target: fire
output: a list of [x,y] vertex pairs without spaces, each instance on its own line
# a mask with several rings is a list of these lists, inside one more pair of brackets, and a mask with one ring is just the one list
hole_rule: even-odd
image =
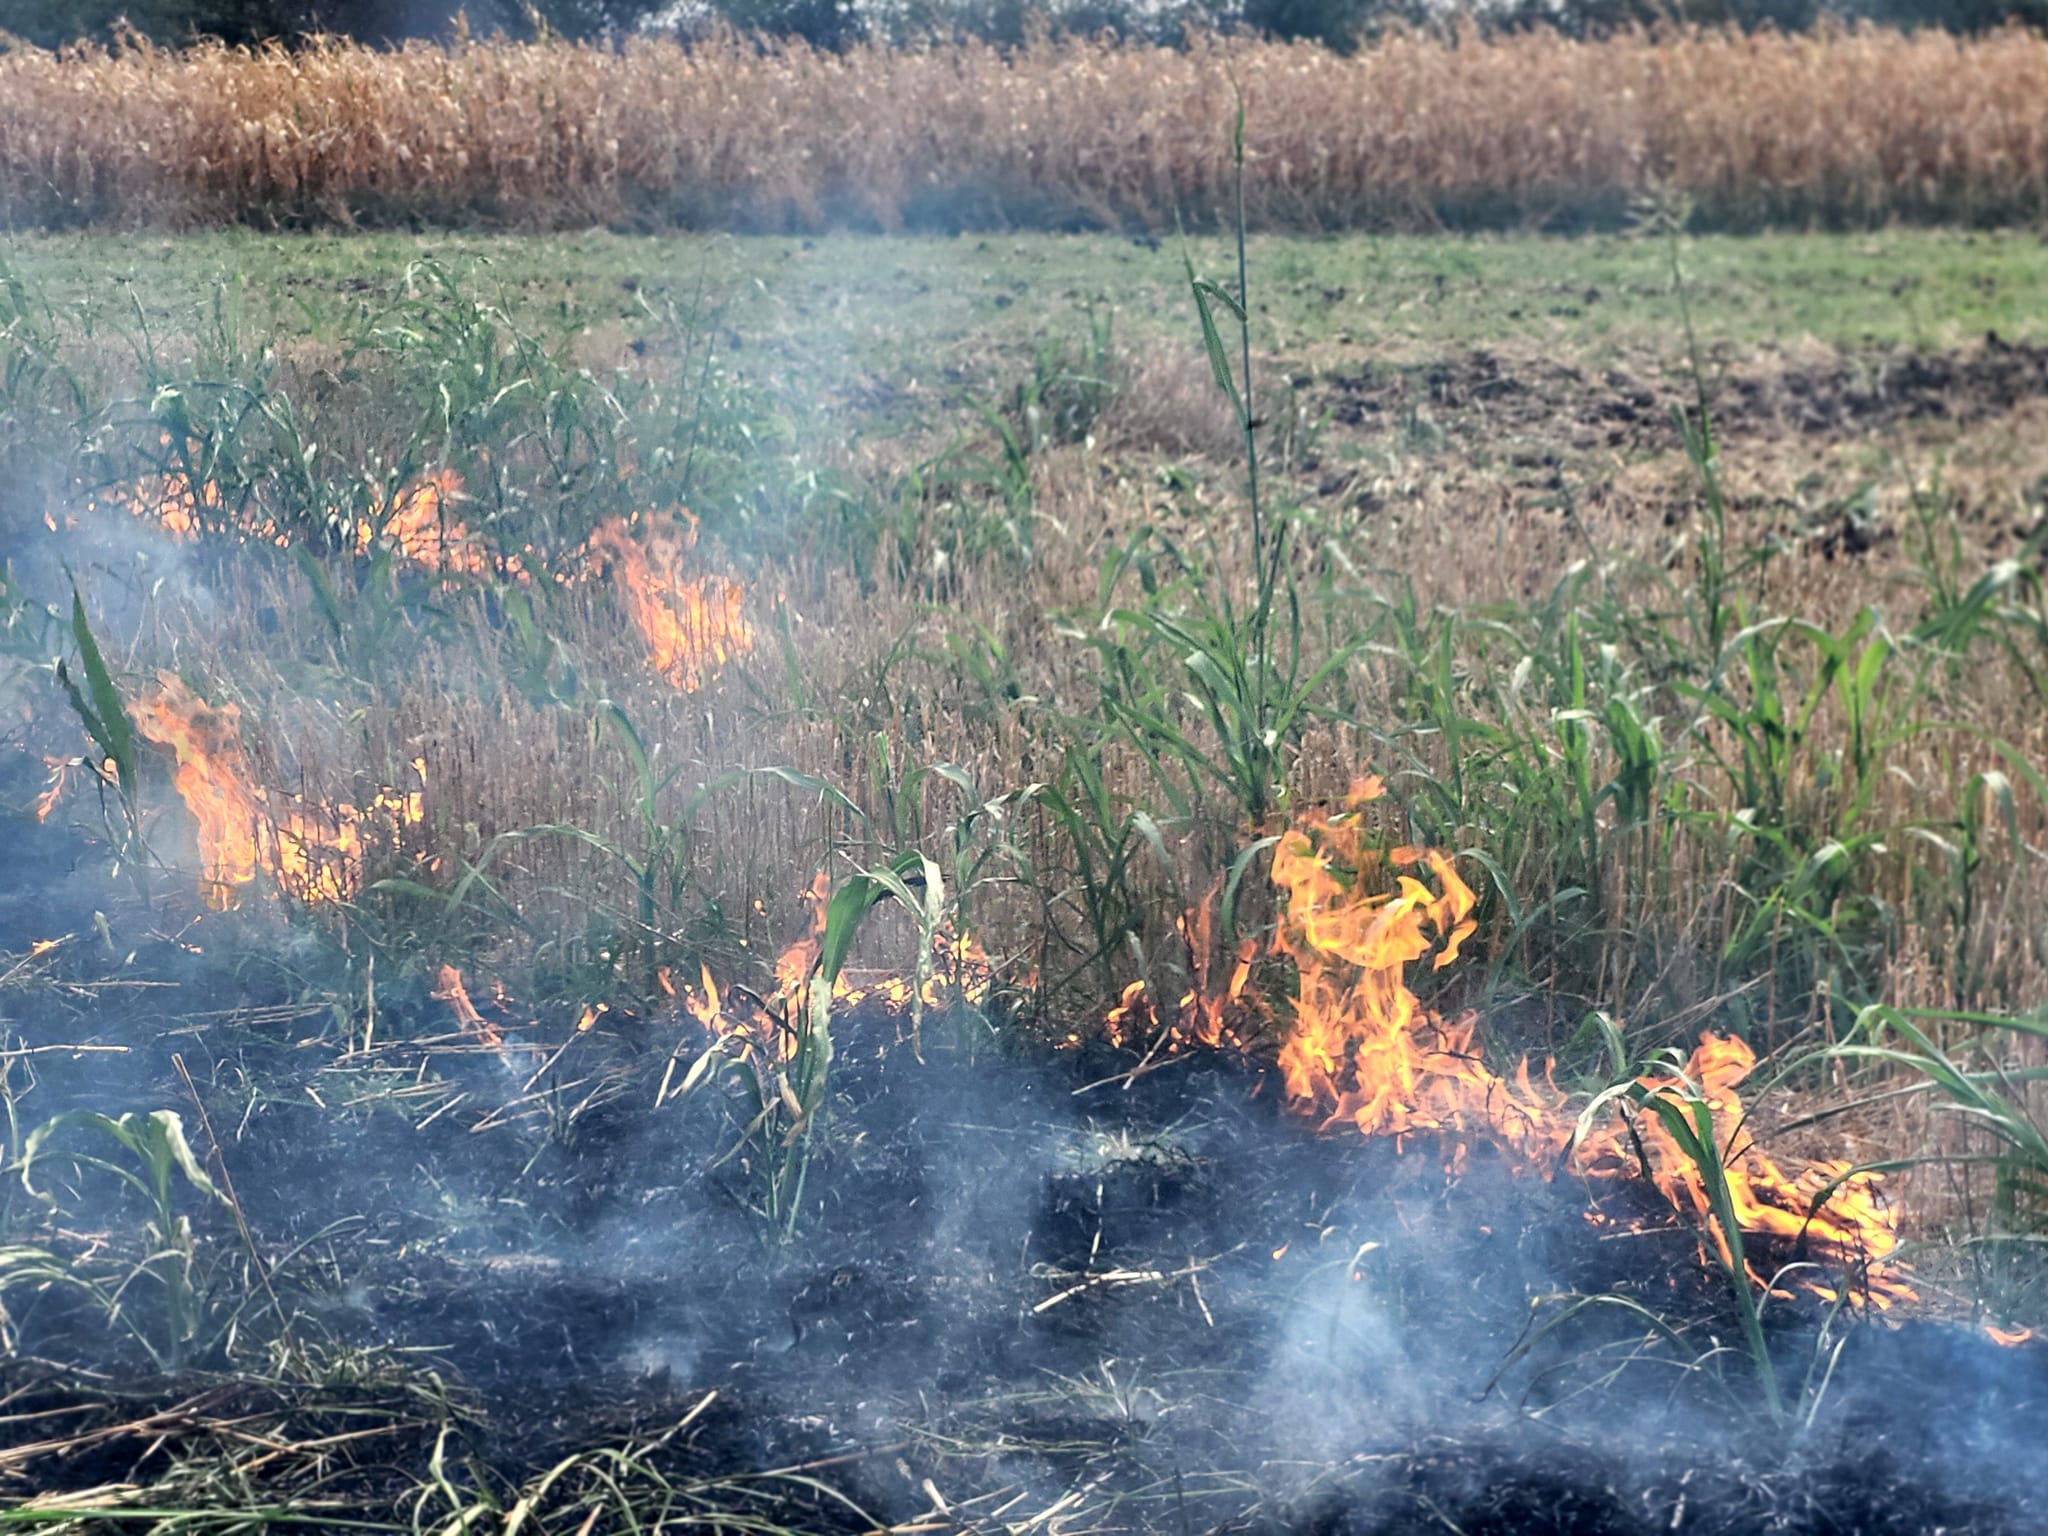
[[[356,553],[368,555],[380,539],[388,541],[403,559],[416,567],[449,575],[481,577],[499,573],[504,562],[450,510],[464,496],[464,482],[458,472],[444,466],[401,488],[386,502],[381,493],[372,495],[369,516],[356,524]],[[97,494],[92,501],[158,524],[179,542],[194,542],[210,529],[228,530],[240,539],[287,546],[291,535],[252,502],[232,514],[219,483],[209,480],[196,485],[182,470],[144,476]],[[192,444],[195,457],[204,445]],[[339,515],[330,508],[330,521]]]
[[95,778],[106,785],[118,787],[118,774],[112,762],[97,764],[85,757],[45,757],[43,761],[47,775],[44,789],[38,793],[33,805],[34,820],[46,823],[62,801],[75,777]]
[[[1759,1235],[1770,1242],[1772,1252],[1857,1276],[1856,1288],[1881,1309],[1915,1296],[1898,1274],[1896,1212],[1881,1201],[1879,1174],[1853,1172],[1846,1161],[1812,1162],[1790,1177],[1754,1144],[1736,1089],[1755,1068],[1755,1052],[1741,1040],[1707,1034],[1680,1075],[1647,1076],[1637,1081],[1646,1092],[1706,1102],[1736,1224],[1746,1238]],[[1573,1150],[1574,1167],[1591,1178],[1647,1175],[1675,1209],[1689,1216],[1725,1266],[1732,1264],[1732,1251],[1700,1172],[1655,1111],[1645,1106],[1584,1137]],[[1807,1289],[1831,1301],[1836,1293],[1816,1281],[1801,1281]],[[1772,1282],[1750,1263],[1751,1279],[1761,1287]]]
[[195,488],[189,476],[178,470],[159,475],[149,475],[109,491],[98,499],[102,504],[126,510],[136,517],[154,520],[173,538],[181,542],[197,541],[203,530],[202,513],[217,516],[224,511],[224,500],[218,483],[208,480]]
[[[223,522],[226,505],[219,483],[209,480],[195,486],[188,473],[173,470],[151,475],[105,490],[92,498],[93,504],[127,511],[134,516],[156,522],[174,539],[184,543],[198,540],[209,523]],[[205,445],[195,438],[187,443],[187,462],[202,456]],[[161,446],[168,451],[174,442],[168,432],[160,436]]]
[[[1290,1098],[1328,1124],[1349,1120],[1367,1135],[1446,1134],[1461,1158],[1465,1140],[1485,1135],[1540,1166],[1554,1156],[1563,1139],[1553,1091],[1532,1085],[1526,1061],[1511,1081],[1489,1070],[1476,1047],[1477,1014],[1469,1012],[1447,1022],[1420,1002],[1402,980],[1408,965],[1429,956],[1437,970],[1451,963],[1476,926],[1470,915],[1477,900],[1441,852],[1410,847],[1375,848],[1366,807],[1385,794],[1379,779],[1356,780],[1342,811],[1308,811],[1281,839],[1274,852],[1272,879],[1288,895],[1273,947],[1296,964],[1300,985],[1294,1026],[1278,1062]],[[1436,892],[1407,872],[1426,867],[1439,884]]]
[[1116,1044],[1157,1043],[1169,1056],[1192,1046],[1246,1050],[1267,1020],[1247,988],[1261,948],[1255,938],[1246,938],[1237,945],[1225,979],[1217,974],[1215,920],[1222,892],[1220,879],[1200,904],[1176,920],[1176,929],[1186,953],[1191,984],[1178,1000],[1163,1032],[1147,983],[1143,979],[1127,984],[1119,1001],[1104,1020],[1110,1040]]
[[[682,1008],[713,1036],[765,1053],[773,1061],[787,1061],[797,1053],[798,1033],[822,946],[831,885],[828,873],[820,870],[804,896],[811,909],[810,931],[782,951],[775,963],[776,984],[765,998],[737,985],[721,988],[707,966],[701,967],[699,985],[683,987]],[[971,936],[940,932],[932,936],[930,952],[916,977],[888,971],[845,970],[833,981],[832,998],[838,1008],[872,1005],[891,1017],[913,1015],[922,1008],[944,1008],[957,999],[978,1005],[986,1002],[993,987],[994,967],[980,944]]]
[[[1476,1013],[1445,1019],[1418,998],[1404,979],[1412,965],[1449,966],[1475,930],[1475,896],[1443,853],[1385,839],[1381,781],[1368,775],[1355,781],[1341,808],[1306,810],[1274,847],[1272,880],[1285,899],[1267,953],[1291,963],[1298,979],[1292,1024],[1277,1061],[1289,1102],[1326,1128],[1347,1123],[1366,1135],[1434,1139],[1455,1171],[1480,1142],[1499,1150],[1511,1166],[1547,1179],[1563,1168],[1595,1180],[1645,1175],[1726,1265],[1733,1256],[1704,1177],[1646,1100],[1661,1095],[1707,1107],[1734,1217],[1745,1238],[1762,1238],[1750,1275],[1759,1286],[1771,1282],[1757,1267],[1805,1261],[1854,1277],[1856,1291],[1881,1308],[1913,1294],[1898,1276],[1896,1211],[1882,1202],[1879,1177],[1838,1162],[1815,1162],[1789,1174],[1754,1145],[1736,1089],[1755,1067],[1754,1053],[1742,1041],[1707,1035],[1682,1072],[1641,1078],[1638,1099],[1615,1100],[1609,1117],[1579,1140],[1562,1092],[1526,1059],[1505,1074],[1489,1067],[1480,1048]],[[1238,946],[1224,983],[1211,973],[1213,899],[1181,920],[1195,981],[1165,1026],[1168,1050],[1196,1044],[1245,1050],[1263,1016],[1246,983],[1260,958],[1257,941]],[[1143,981],[1129,986],[1107,1021],[1113,1040],[1153,1039],[1160,1027]],[[1805,1288],[1832,1301],[1836,1292],[1804,1279]]]
[[420,568],[449,574],[485,578],[497,572],[500,564],[491,549],[449,510],[464,494],[464,483],[458,472],[444,467],[398,491],[387,511],[380,497],[374,499],[370,518],[358,525],[358,548],[368,554],[379,538],[389,541],[403,559]]
[[[754,633],[744,614],[744,588],[732,578],[682,574],[699,532],[697,522],[686,510],[606,520],[551,573],[558,586],[610,579],[648,649],[650,664],[671,686],[688,693],[699,690],[718,667],[754,649]],[[386,496],[373,492],[367,516],[354,522],[353,553],[365,557],[384,544],[410,566],[453,579],[503,579],[526,585],[532,580],[529,560],[502,555],[489,539],[471,530],[456,510],[467,494],[458,471],[443,466]],[[210,530],[230,532],[238,538],[289,547],[293,535],[250,499],[233,511],[220,485],[211,480],[197,486],[181,471],[141,477],[96,495],[92,502],[156,522],[174,539],[193,542]],[[328,509],[327,521],[340,522],[342,513]],[[195,458],[205,445],[192,444]]]
[[610,518],[591,535],[586,551],[608,567],[647,646],[653,668],[678,690],[694,693],[712,670],[753,649],[754,635],[743,613],[743,588],[732,579],[681,576],[684,558],[697,541],[697,523],[687,512],[642,520],[644,538],[636,538],[633,528],[625,519]]
[[350,899],[359,887],[363,857],[371,846],[391,844],[401,827],[423,820],[423,793],[382,788],[364,804],[314,808],[295,798],[276,804],[256,779],[241,742],[239,712],[233,704],[210,705],[193,693],[174,673],[159,673],[156,690],[138,701],[132,713],[141,734],[176,754],[174,787],[197,823],[208,903],[218,909],[233,906],[238,889],[268,871],[281,889],[309,903]]
[[435,989],[429,994],[433,999],[446,1002],[459,1027],[465,1033],[475,1036],[480,1044],[496,1049],[504,1044],[502,1033],[476,1009],[468,993],[460,969],[444,964],[438,968]]

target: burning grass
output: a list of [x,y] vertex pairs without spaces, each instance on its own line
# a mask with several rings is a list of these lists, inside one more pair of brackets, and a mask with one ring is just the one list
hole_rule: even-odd
[[231,704],[209,706],[168,671],[134,707],[136,724],[143,736],[175,756],[174,789],[195,822],[208,905],[221,909],[237,900],[237,890],[265,874],[280,893],[304,902],[348,901],[361,893],[363,864],[376,848],[396,849],[406,827],[424,820],[423,791],[382,788],[364,803],[311,806],[299,801],[278,806],[254,775],[242,748],[238,708]]
[[[2003,1475],[2013,1429],[2039,1417],[2037,1050],[2042,635],[2036,462],[2021,451],[2032,357],[2003,342],[1867,389],[1817,369],[1756,389],[1732,366],[1717,438],[1670,421],[1696,395],[1615,369],[1583,400],[1529,359],[1457,356],[1397,378],[1346,361],[1225,403],[1263,458],[1255,520],[1228,465],[1143,451],[1115,397],[1140,376],[1095,327],[1081,355],[1041,346],[1018,381],[875,441],[791,410],[694,331],[594,370],[504,302],[423,270],[349,342],[350,387],[214,358],[78,395],[115,368],[17,297],[14,419],[44,423],[4,608],[9,714],[0,856],[51,878],[0,894],[0,1079],[12,1131],[0,1281],[10,1419],[0,1478],[126,1512],[241,1507],[418,1529],[696,1522],[797,1529],[1383,1530],[1445,1515],[1462,1530],[1757,1529],[1874,1528],[1882,1508],[1977,1533],[2027,1529],[2039,1496]],[[1946,435],[1957,478],[1854,501],[1865,421]],[[1946,1468],[1885,1416],[1931,1374],[1965,1435]],[[1944,408],[1913,427],[1897,396]]]
[[[1348,59],[1305,45],[1199,43],[1183,52],[1074,39],[1006,52],[977,43],[825,54],[727,36],[688,48],[649,39],[585,46],[477,43],[380,51],[329,41],[294,52],[130,48],[55,56],[19,47],[0,58],[0,200],[16,223],[144,225],[489,222],[524,228],[668,225],[814,229],[823,226],[1170,227],[1175,219],[1228,223],[1225,59],[1251,104],[1257,170],[1247,210],[1259,226],[1299,230],[1613,220],[1654,185],[1677,190],[1720,225],[2022,220],[2039,214],[2048,177],[2031,109],[2048,77],[2048,41],[2018,28],[1976,39],[1870,30],[1743,36],[1706,31],[1627,32],[1594,44],[1535,30],[1488,37],[1395,32]],[[917,111],[875,113],[872,102],[918,103]]]

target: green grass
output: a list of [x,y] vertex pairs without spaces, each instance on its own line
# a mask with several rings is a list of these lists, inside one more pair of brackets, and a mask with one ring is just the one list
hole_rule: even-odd
[[[244,281],[253,326],[268,335],[339,336],[362,310],[398,296],[408,264],[430,257],[458,270],[480,261],[529,323],[620,324],[630,336],[655,332],[645,307],[709,298],[749,349],[767,349],[768,363],[830,368],[834,382],[852,383],[863,369],[906,374],[926,391],[943,390],[945,364],[973,366],[987,352],[1067,331],[1085,302],[1107,301],[1125,341],[1190,340],[1190,313],[1178,252],[1113,236],[995,235],[926,238],[674,236],[475,237],[446,235],[276,236],[231,232],[176,237],[22,235],[6,241],[7,260],[63,313],[119,325],[137,309],[163,332],[186,327],[224,276]],[[1440,238],[1342,236],[1325,239],[1252,238],[1249,255],[1257,280],[1254,343],[1290,355],[1354,346],[1397,362],[1469,347],[1558,349],[1593,364],[1634,347],[1667,351],[1680,322],[1660,244],[1618,237]],[[2048,339],[2048,250],[2034,234],[1902,230],[1863,235],[1706,236],[1690,242],[1688,264],[1703,344],[1747,348],[1811,337],[1825,344],[1951,347],[1994,330],[2011,341]],[[1227,242],[1208,238],[1191,243],[1201,271],[1228,270]]]

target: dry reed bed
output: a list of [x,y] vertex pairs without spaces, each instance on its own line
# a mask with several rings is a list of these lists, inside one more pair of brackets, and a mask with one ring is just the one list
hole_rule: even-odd
[[16,223],[186,227],[225,223],[345,225],[418,220],[540,229],[608,225],[755,228],[993,224],[1216,225],[1229,189],[1230,72],[1242,83],[1250,117],[1250,219],[1271,228],[1401,227],[1619,218],[1636,195],[1668,186],[1718,224],[2025,219],[2048,208],[2048,41],[2016,29],[1973,40],[1867,29],[1798,36],[1631,32],[1590,44],[1542,32],[1490,39],[1399,33],[1348,59],[1313,46],[1203,42],[1184,52],[1071,39],[1007,53],[982,44],[827,54],[727,37],[694,47],[637,39],[620,48],[491,42],[379,52],[335,41],[304,49],[0,53],[0,212]]

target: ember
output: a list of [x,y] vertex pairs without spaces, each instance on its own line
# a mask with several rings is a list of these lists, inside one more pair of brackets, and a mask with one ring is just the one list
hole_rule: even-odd
[[503,1035],[495,1025],[481,1015],[473,1004],[458,968],[444,964],[437,969],[435,988],[430,995],[436,1000],[446,1002],[460,1029],[473,1036],[484,1046],[495,1048],[503,1046]]

